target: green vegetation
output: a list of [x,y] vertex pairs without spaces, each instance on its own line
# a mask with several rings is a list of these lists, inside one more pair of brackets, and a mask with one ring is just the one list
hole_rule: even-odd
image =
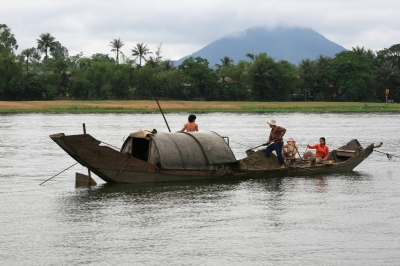
[[[199,57],[186,59],[176,68],[171,60],[161,58],[161,43],[153,54],[144,43],[138,43],[130,50],[132,57],[122,52],[125,44],[120,38],[110,41],[111,52],[115,52],[115,59],[105,54],[98,53],[88,57],[81,54],[70,56],[67,49],[49,33],[41,34],[36,41],[36,47],[27,48],[17,55],[18,44],[15,37],[5,23],[0,25],[0,100],[15,101],[50,100],[60,99],[77,100],[150,100],[152,96],[147,80],[148,78],[157,96],[164,100],[208,101],[290,102],[294,101],[333,102],[357,102],[384,103],[386,99],[385,89],[390,89],[389,100],[400,103],[400,43],[376,52],[358,47],[339,53],[333,58],[322,56],[314,59],[304,58],[297,67],[286,61],[277,61],[264,53],[256,54],[247,54],[248,61],[233,62],[229,57],[221,55],[221,63],[211,67],[206,59]],[[206,111],[220,111],[218,107],[206,108]],[[256,107],[248,111],[264,111],[263,107]],[[84,112],[91,111],[89,107],[83,107]],[[55,108],[56,112],[64,110]],[[288,111],[295,110],[288,107]],[[276,108],[283,111],[282,107]]]
[[[161,107],[165,113],[177,112],[192,113],[223,112],[249,113],[280,112],[326,113],[339,112],[400,112],[400,104],[391,103],[387,105],[383,103],[340,102],[245,102],[233,101],[229,102],[203,101],[199,102],[187,101],[160,101]],[[158,113],[159,109],[155,101],[147,100],[141,101],[21,101],[17,102],[13,101],[6,101],[0,102],[0,113]]]

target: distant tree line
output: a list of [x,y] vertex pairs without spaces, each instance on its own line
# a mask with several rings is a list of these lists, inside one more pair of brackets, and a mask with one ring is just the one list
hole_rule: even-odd
[[119,38],[112,40],[109,44],[111,52],[115,52],[115,58],[98,53],[86,58],[82,53],[70,56],[67,49],[48,33],[41,34],[36,41],[38,46],[26,49],[17,54],[18,45],[15,36],[5,24],[0,24],[0,100],[8,100],[97,99],[150,99],[152,95],[147,80],[149,80],[158,98],[176,100],[235,101],[302,101],[306,100],[325,101],[368,101],[380,102],[385,101],[385,88],[390,89],[389,99],[400,102],[400,43],[376,52],[358,47],[336,54],[334,58],[320,56],[314,60],[305,58],[297,66],[283,60],[276,61],[265,53],[255,54],[247,54],[248,61],[242,60],[236,63],[228,57],[221,58],[221,64],[210,66],[206,59],[199,57],[186,59],[176,68],[170,59],[163,59],[161,52],[162,45],[157,46],[154,55],[144,43],[138,43],[127,56],[121,51],[125,44]]

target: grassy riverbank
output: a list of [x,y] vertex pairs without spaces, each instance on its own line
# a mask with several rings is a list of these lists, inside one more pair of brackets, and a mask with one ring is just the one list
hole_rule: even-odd
[[[400,104],[394,103],[385,104],[381,103],[338,102],[209,102],[201,101],[197,102],[189,101],[160,101],[160,105],[164,112],[183,112],[187,113],[222,112],[236,112],[240,113],[253,112],[327,112],[400,112]],[[159,112],[156,101],[66,101],[62,101],[0,101],[0,113],[98,113],[146,113]]]

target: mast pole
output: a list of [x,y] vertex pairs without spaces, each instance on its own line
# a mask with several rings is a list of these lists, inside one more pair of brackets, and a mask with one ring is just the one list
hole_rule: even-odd
[[152,92],[155,100],[156,100],[158,106],[163,117],[169,131],[170,132],[171,132],[170,128],[165,117],[163,112],[158,101],[154,91],[149,80],[147,76],[146,77],[147,81]]

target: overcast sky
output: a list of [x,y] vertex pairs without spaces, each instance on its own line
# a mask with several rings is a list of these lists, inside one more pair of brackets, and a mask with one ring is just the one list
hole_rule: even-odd
[[26,48],[35,47],[40,34],[48,32],[69,50],[69,55],[75,55],[82,51],[88,57],[95,53],[104,53],[114,57],[114,53],[110,51],[109,42],[119,38],[126,44],[121,49],[125,55],[131,56],[131,50],[136,43],[143,42],[154,53],[158,44],[162,43],[161,54],[164,59],[176,60],[197,51],[211,42],[230,34],[255,26],[273,27],[277,25],[295,26],[312,28],[330,40],[348,49],[358,46],[378,50],[400,43],[400,0],[240,0],[112,0],[0,0],[0,24],[6,24],[15,36],[19,46],[18,53]]

